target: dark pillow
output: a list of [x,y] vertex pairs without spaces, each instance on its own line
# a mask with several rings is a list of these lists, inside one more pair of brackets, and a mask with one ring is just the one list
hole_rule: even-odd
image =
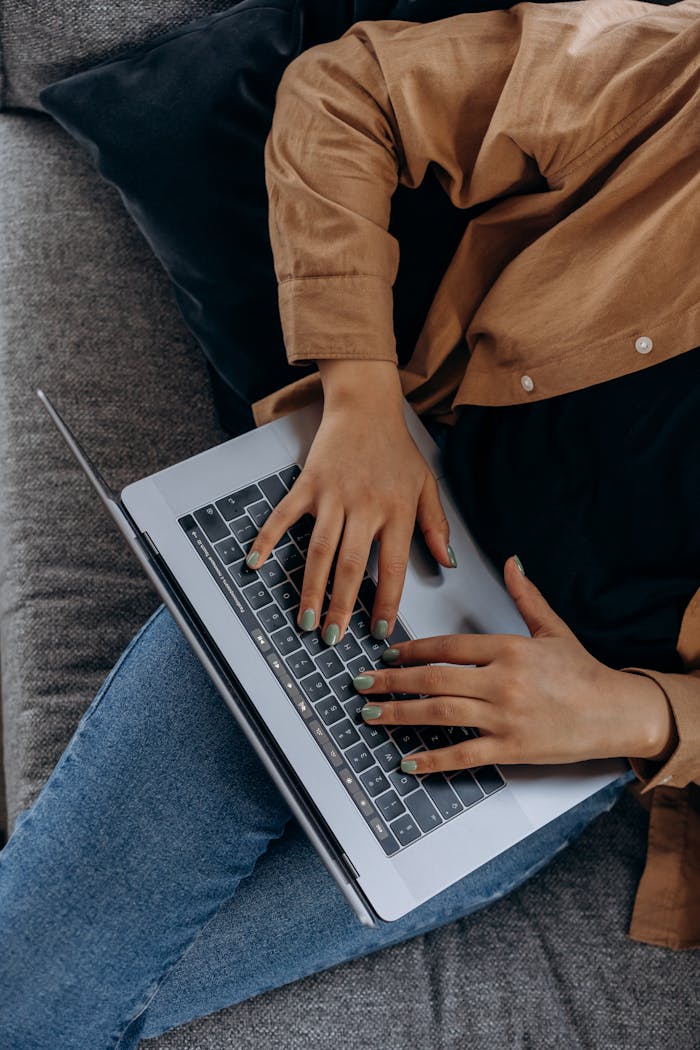
[[[289,366],[284,350],[269,232],[263,149],[271,124],[276,90],[284,69],[305,47],[340,36],[354,21],[389,17],[426,22],[465,11],[509,7],[509,3],[442,0],[243,0],[227,11],[193,21],[129,51],[46,87],[39,95],[43,107],[88,150],[102,176],[118,188],[125,205],[169,275],[180,310],[207,357],[218,411],[224,427],[233,435],[255,427],[250,403],[316,369],[316,365]],[[416,191],[399,186],[392,202],[390,230],[400,240],[400,265],[394,289],[395,330],[400,363],[409,358],[431,300],[470,216],[454,208],[435,178],[428,178]]]

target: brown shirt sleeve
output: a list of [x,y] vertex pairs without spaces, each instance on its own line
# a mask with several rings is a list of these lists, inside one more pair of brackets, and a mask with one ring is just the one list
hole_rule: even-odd
[[[425,25],[394,20],[355,23],[340,39],[309,48],[288,65],[279,84],[272,126],[265,147],[266,182],[269,199],[269,231],[273,250],[285,347],[290,363],[333,357],[397,360],[393,323],[393,288],[399,261],[399,243],[388,231],[391,198],[399,181],[412,188],[420,185],[431,162],[439,179],[451,195],[477,198],[484,189],[489,197],[511,192],[535,172],[533,163],[511,139],[485,141],[521,39],[521,21],[505,11],[454,17]],[[478,155],[488,153],[489,184],[468,188]]]

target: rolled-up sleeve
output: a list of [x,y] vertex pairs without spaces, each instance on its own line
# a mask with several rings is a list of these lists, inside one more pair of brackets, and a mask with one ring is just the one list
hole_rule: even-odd
[[[521,20],[505,11],[454,17],[427,24],[391,20],[357,22],[342,37],[307,49],[287,66],[278,87],[272,127],[265,144],[265,173],[269,202],[269,222],[285,347],[290,364],[331,357],[397,360],[393,323],[393,288],[399,265],[399,242],[388,232],[391,198],[399,182],[413,188],[420,185],[430,164],[455,203],[464,207],[476,202],[481,186],[471,186],[468,173],[474,171],[521,37]],[[522,185],[534,164],[510,138],[490,145],[488,197]]]

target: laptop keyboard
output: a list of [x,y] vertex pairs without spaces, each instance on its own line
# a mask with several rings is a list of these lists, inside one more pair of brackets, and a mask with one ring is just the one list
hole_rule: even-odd
[[[307,549],[315,519],[308,513],[289,527],[259,570],[248,569],[244,559],[254,539],[273,507],[285,496],[302,470],[296,463],[179,518],[179,523],[307,726],[387,855],[391,856],[506,786],[500,771],[494,766],[420,776],[401,772],[400,760],[414,751],[443,747],[479,734],[468,727],[370,725],[361,718],[360,709],[370,698],[357,694],[351,680],[360,673],[386,667],[380,656],[386,647],[411,637],[398,618],[392,635],[379,642],[370,635],[370,620],[376,584],[366,571],[345,636],[333,647],[324,644],[320,629],[302,633],[296,624]],[[323,602],[321,624],[330,601],[330,580]],[[418,694],[389,694],[402,699]]]

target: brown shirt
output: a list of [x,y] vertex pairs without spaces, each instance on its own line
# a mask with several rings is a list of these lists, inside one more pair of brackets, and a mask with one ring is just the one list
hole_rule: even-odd
[[[456,208],[484,207],[469,223],[431,304],[410,360],[399,370],[403,392],[418,413],[454,424],[459,404],[506,405],[547,398],[645,368],[700,345],[700,287],[695,258],[700,229],[700,0],[686,0],[667,8],[634,0],[582,0],[573,3],[519,4],[507,11],[464,14],[426,24],[392,20],[356,22],[340,39],[308,48],[287,67],[278,88],[273,124],[265,148],[270,230],[285,345],[290,364],[331,357],[390,360],[397,364],[392,291],[398,268],[399,244],[388,232],[391,198],[398,183],[416,188],[431,169]],[[653,678],[664,692],[675,718],[680,744],[662,768],[632,759],[633,769],[652,797],[647,865],[638,891],[630,932],[632,938],[675,948],[700,947],[700,590],[686,610],[678,642],[686,675],[634,669]],[[321,396],[320,375],[315,372],[253,404],[254,418],[259,426]]]

